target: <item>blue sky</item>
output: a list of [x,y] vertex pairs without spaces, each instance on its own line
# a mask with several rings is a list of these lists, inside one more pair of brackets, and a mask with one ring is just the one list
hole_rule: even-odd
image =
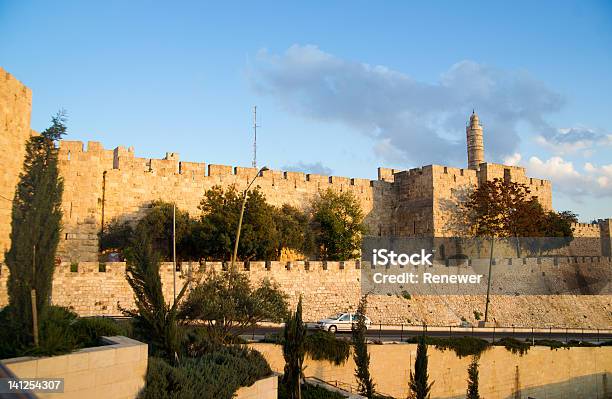
[[37,2],[0,0],[0,64],[33,90],[32,127],[40,131],[48,125],[50,115],[63,106],[69,113],[69,139],[102,141],[106,148],[134,145],[137,156],[162,157],[166,151],[180,152],[182,160],[250,166],[252,154],[252,105],[259,106],[258,162],[277,169],[294,169],[353,177],[375,178],[377,166],[408,168],[434,163],[465,167],[465,123],[474,107],[485,127],[486,160],[524,165],[532,176],[553,179],[555,208],[575,210],[584,221],[612,215],[612,3],[604,1],[524,2],[348,2],[198,2]]

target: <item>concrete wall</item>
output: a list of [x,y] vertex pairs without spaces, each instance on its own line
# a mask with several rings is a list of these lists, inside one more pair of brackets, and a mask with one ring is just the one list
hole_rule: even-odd
[[[576,399],[609,398],[612,394],[612,347],[588,348],[577,348],[553,350],[546,347],[535,347],[523,356],[515,355],[501,347],[493,347],[483,353],[480,358],[479,377],[479,390],[481,397],[489,399],[522,398],[532,397],[541,398],[566,398]],[[407,396],[410,371],[413,367],[416,354],[416,344],[389,344],[385,345],[368,345],[371,358],[370,370],[377,389],[382,393],[402,398]],[[453,351],[441,351],[429,346],[429,362],[428,369],[430,381],[434,381],[431,398],[465,398],[467,383],[467,368],[472,358],[458,358]],[[358,387],[354,375],[355,365],[351,357],[344,365],[335,366],[328,362],[305,359],[305,374],[331,382],[336,381]],[[251,346],[262,353],[275,371],[282,372],[284,365],[281,347],[276,345],[256,343]]]
[[[491,319],[501,326],[561,327],[608,328],[612,323],[611,281],[612,265],[610,258],[595,257],[552,259],[531,258],[517,259],[496,259],[492,289]],[[239,265],[254,283],[267,279],[277,283],[288,296],[290,304],[293,308],[301,294],[304,302],[304,319],[314,321],[341,311],[355,310],[362,292],[362,280],[374,271],[367,262],[288,262],[251,262],[246,271],[244,264]],[[404,287],[412,296],[407,300],[398,291],[372,296],[369,302],[368,315],[375,323],[423,325],[459,325],[463,319],[476,324],[474,310],[484,314],[484,284],[477,289],[464,286],[449,285]],[[52,293],[52,303],[73,309],[81,315],[120,315],[119,306],[126,308],[134,307],[133,294],[125,278],[125,263],[106,263],[104,272],[100,271],[98,262],[81,262],[73,273],[70,263],[62,263],[55,271]],[[488,259],[472,260],[472,266],[461,265],[457,266],[439,263],[427,268],[427,272],[447,274],[479,273],[488,266]],[[199,264],[182,264],[182,271],[177,273],[177,293],[190,273],[196,281],[203,276]],[[160,272],[164,292],[169,302],[173,294],[173,275],[171,263],[163,263]],[[7,303],[6,288],[8,270],[3,266],[0,270],[0,307]],[[222,266],[218,261],[206,264],[206,270],[221,270]],[[408,269],[389,270],[400,273]]]
[[124,337],[108,337],[109,345],[82,349],[73,353],[57,356],[36,358],[26,357],[2,360],[3,364],[7,366],[18,378],[50,378],[57,377],[64,378],[64,393],[44,394],[36,394],[40,398],[52,398],[73,399],[92,398],[134,399],[144,386],[148,360],[148,348],[146,344]]
[[237,390],[235,394],[235,399],[278,399],[278,378],[277,374],[272,376],[268,377],[257,381],[252,385],[248,387],[242,387]]

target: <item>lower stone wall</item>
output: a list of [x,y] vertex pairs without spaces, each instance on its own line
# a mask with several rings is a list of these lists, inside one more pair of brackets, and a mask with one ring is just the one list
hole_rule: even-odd
[[[502,347],[492,347],[481,354],[479,362],[479,392],[481,397],[489,399],[524,398],[570,398],[575,399],[608,398],[612,397],[612,347],[576,348],[552,350],[547,347],[534,347],[522,356],[516,355]],[[384,345],[369,345],[370,371],[378,392],[398,398],[407,398],[409,377],[416,355],[416,344],[388,344]],[[434,381],[430,398],[458,399],[465,398],[467,384],[467,369],[472,357],[458,358],[452,350],[443,351],[428,347],[428,364],[429,382]],[[316,377],[332,383],[339,381],[340,385],[358,387],[354,376],[355,364],[352,357],[340,367],[324,361],[317,361],[307,358],[304,365],[306,376]],[[281,346],[257,343],[250,346],[262,353],[274,371],[283,372],[284,363]]]
[[72,399],[95,398],[134,399],[144,386],[148,360],[148,345],[125,337],[110,337],[106,339],[109,345],[82,349],[73,353],[58,356],[37,358],[26,357],[2,360],[2,363],[6,366],[19,378],[64,378],[64,393],[37,394],[38,398]]
[[[610,289],[612,266],[611,258],[597,257],[556,258],[496,259],[495,264],[490,312],[491,318],[498,326],[608,328],[612,325],[612,297]],[[372,270],[370,264],[351,262],[253,262],[239,266],[256,285],[266,278],[274,282],[288,295],[290,306],[295,307],[300,294],[304,300],[304,320],[314,321],[338,312],[355,310],[360,298],[364,276]],[[374,323],[423,325],[459,325],[463,320],[477,325],[477,313],[484,313],[485,297],[482,291],[440,286],[436,289],[408,288],[410,296],[398,292],[370,296],[367,314]],[[78,264],[61,263],[55,271],[51,300],[54,304],[70,308],[82,316],[101,315],[121,315],[120,308],[134,307],[133,294],[125,278],[125,263],[110,263],[82,262]],[[485,267],[489,260],[474,259],[469,265],[435,264],[426,271],[462,274]],[[176,292],[180,291],[188,276],[192,276],[192,285],[204,276],[198,263],[184,263],[176,274]],[[165,295],[169,302],[173,296],[174,278],[171,263],[163,263],[160,270]],[[7,303],[6,284],[9,272],[4,265],[0,270],[0,307]],[[212,261],[201,268],[209,271],[222,269],[222,264]]]

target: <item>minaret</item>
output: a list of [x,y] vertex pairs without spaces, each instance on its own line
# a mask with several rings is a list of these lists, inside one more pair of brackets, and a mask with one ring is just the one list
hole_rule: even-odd
[[472,116],[471,114],[469,124],[466,128],[468,161],[468,168],[471,169],[478,170],[480,164],[484,162],[484,155],[483,132],[482,126],[480,125],[478,117],[473,110]]

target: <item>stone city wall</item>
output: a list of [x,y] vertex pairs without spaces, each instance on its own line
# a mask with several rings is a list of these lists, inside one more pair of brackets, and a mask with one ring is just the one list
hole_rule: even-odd
[[[574,257],[554,260],[545,258],[497,259],[493,270],[491,320],[502,326],[609,328],[612,323],[612,298],[610,285],[612,266],[612,259],[603,257]],[[266,279],[277,283],[288,296],[290,306],[294,307],[301,294],[304,302],[304,318],[312,322],[340,311],[356,310],[365,276],[373,270],[367,262],[251,262],[240,266],[254,284]],[[484,313],[484,294],[480,291],[462,287],[441,285],[436,287],[398,287],[396,291],[371,296],[367,313],[374,323],[397,324],[459,325],[463,320],[477,324],[475,311]],[[112,263],[82,262],[77,264],[63,263],[56,268],[51,299],[54,304],[69,307],[81,315],[120,315],[119,307],[133,308],[133,294],[125,278],[125,263]],[[438,264],[427,268],[427,272],[449,274],[480,273],[478,267],[485,270],[488,260],[474,260],[471,266]],[[180,271],[176,273],[176,293],[180,290],[187,276],[192,276],[192,285],[204,276],[198,263],[183,263]],[[160,273],[166,298],[170,301],[173,296],[174,279],[171,263],[163,263]],[[4,265],[0,271],[0,306],[7,304],[6,285],[8,271]],[[205,265],[205,270],[222,270],[222,263],[210,262]],[[410,266],[397,272],[412,270]]]
[[11,216],[12,202],[16,185],[18,181],[23,162],[25,151],[25,142],[33,133],[30,128],[31,99],[33,95],[30,90],[6,71],[0,67],[0,146],[1,150],[0,155],[0,263],[4,258],[4,254],[10,245]]
[[[63,197],[64,229],[58,256],[64,261],[97,261],[98,233],[102,225],[114,219],[136,221],[145,215],[152,201],[159,200],[175,202],[179,208],[195,216],[200,212],[198,207],[206,191],[216,185],[224,187],[235,185],[237,189],[244,189],[257,173],[257,169],[180,161],[177,153],[167,153],[164,159],[135,158],[133,150],[119,147],[114,150],[105,150],[98,142],[89,142],[85,151],[81,141],[62,141],[60,145],[60,170],[66,184]],[[391,212],[392,184],[385,181],[267,170],[256,180],[254,186],[259,188],[270,204],[278,206],[289,204],[305,210],[320,191],[331,189],[339,192],[350,191],[356,196],[365,214],[368,227],[377,234],[382,230],[387,231]]]

